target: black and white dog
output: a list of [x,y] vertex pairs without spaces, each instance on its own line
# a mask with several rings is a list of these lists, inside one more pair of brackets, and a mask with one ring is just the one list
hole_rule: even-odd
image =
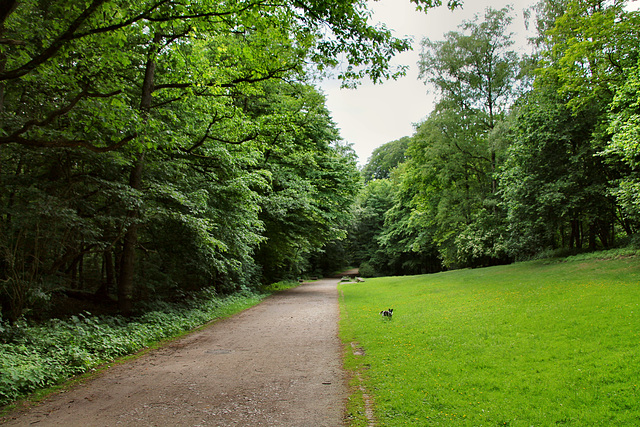
[[389,310],[384,310],[380,312],[381,315],[385,317],[392,317],[393,313],[393,309],[391,308],[387,309]]

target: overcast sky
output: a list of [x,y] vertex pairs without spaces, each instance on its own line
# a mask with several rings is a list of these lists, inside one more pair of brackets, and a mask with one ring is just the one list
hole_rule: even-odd
[[442,7],[428,11],[428,13],[418,12],[409,0],[380,0],[370,2],[370,9],[374,11],[373,22],[383,22],[398,37],[409,36],[413,38],[413,51],[402,53],[394,58],[394,63],[408,65],[410,68],[406,76],[397,81],[389,81],[380,85],[374,85],[367,81],[356,89],[340,89],[338,80],[326,80],[319,85],[327,97],[327,105],[344,141],[353,144],[361,165],[365,164],[374,149],[388,142],[413,135],[415,124],[424,120],[433,108],[434,94],[428,94],[429,88],[419,80],[417,63],[420,51],[420,41],[425,37],[434,40],[442,40],[445,33],[449,31],[458,31],[457,26],[464,20],[471,20],[475,14],[483,14],[488,6],[499,9],[509,4],[513,6],[513,24],[511,29],[517,36],[522,49],[526,49],[526,37],[532,34],[525,31],[523,10],[535,4],[537,0],[466,0],[463,9],[452,11]]

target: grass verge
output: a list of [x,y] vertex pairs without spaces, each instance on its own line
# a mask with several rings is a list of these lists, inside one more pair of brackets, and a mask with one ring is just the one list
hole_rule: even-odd
[[[524,426],[566,424],[578,426],[613,425],[640,425],[640,260],[637,256],[617,259],[572,259],[555,262],[542,260],[484,269],[462,270],[422,276],[370,279],[363,283],[340,285],[342,311],[341,336],[344,343],[358,342],[365,353],[351,366],[347,355],[345,365],[354,372],[363,372],[363,367],[369,367],[362,377],[366,389],[373,397],[377,422],[380,426],[424,425],[459,425],[463,426],[498,425]],[[379,311],[394,307],[393,319],[383,318]]]
[[[343,366],[349,374],[349,379],[348,383],[349,391],[349,396],[346,403],[345,422],[349,427],[365,427],[376,424],[373,413],[373,401],[365,386],[365,380],[369,366],[364,360],[365,353],[363,348],[359,346],[357,342],[348,340],[343,338]],[[341,321],[348,322],[349,313],[343,300],[345,295],[341,292],[340,297],[340,315]]]

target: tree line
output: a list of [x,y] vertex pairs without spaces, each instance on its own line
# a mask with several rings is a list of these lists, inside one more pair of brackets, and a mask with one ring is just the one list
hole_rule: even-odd
[[[380,147],[359,174],[353,149],[342,141],[314,81],[334,69],[347,88],[366,77],[378,82],[403,75],[403,69],[389,66],[390,57],[411,47],[409,40],[396,38],[385,27],[371,25],[365,1],[243,0],[226,1],[118,0],[0,0],[0,300],[3,320],[47,316],[66,297],[84,298],[130,316],[143,300],[180,300],[203,288],[227,294],[302,274],[322,274],[348,261],[370,274],[408,274],[496,264],[532,257],[545,251],[606,248],[632,241],[640,226],[638,151],[638,13],[625,10],[626,1],[543,0],[528,12],[537,32],[534,55],[522,56],[513,51],[513,37],[505,31],[512,19],[512,9],[490,10],[437,41],[422,41],[421,78],[438,90],[439,102],[413,135]],[[411,0],[421,10],[441,5],[439,0]],[[451,0],[446,4],[453,9],[462,2]]]
[[[0,293],[3,319],[13,321],[24,315],[43,316],[60,295],[90,298],[105,307],[115,302],[123,315],[135,313],[136,302],[157,298],[178,300],[203,287],[227,294],[320,268],[321,252],[328,243],[346,236],[351,204],[360,179],[353,150],[341,141],[314,81],[334,69],[345,86],[353,86],[365,76],[376,82],[400,76],[404,70],[390,66],[390,57],[411,47],[409,40],[396,38],[383,26],[371,25],[365,2],[358,0],[323,1],[319,0],[234,0],[230,1],[116,0],[5,0],[0,2]],[[427,9],[441,4],[440,0],[411,0],[419,7]]]
[[627,1],[575,0],[567,1],[543,0],[527,11],[528,22],[538,30],[532,40],[533,54],[520,56],[513,48],[513,35],[507,32],[513,17],[511,7],[497,10],[490,8],[437,41],[423,40],[419,65],[422,79],[437,90],[438,101],[432,113],[416,127],[415,134],[376,149],[362,171],[367,184],[360,198],[349,240],[355,259],[365,274],[410,274],[432,272],[444,269],[495,265],[552,253],[602,249],[627,244],[639,244],[637,234],[640,229],[640,109],[639,61],[640,13],[627,10]]

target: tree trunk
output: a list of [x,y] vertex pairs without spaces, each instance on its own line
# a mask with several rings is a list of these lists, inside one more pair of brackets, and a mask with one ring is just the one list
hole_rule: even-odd
[[[492,197],[497,198],[498,187],[497,172],[497,163],[496,152],[492,147],[491,152],[491,170],[492,178],[491,176],[492,193]],[[494,215],[497,215],[497,204],[493,203],[492,211]]]
[[[133,308],[133,299],[135,263],[135,252],[138,241],[138,225],[139,212],[136,208],[128,212],[127,217],[131,222],[123,240],[123,247],[120,266],[120,271],[118,283],[118,303],[120,312],[125,316],[130,316]],[[140,108],[144,115],[147,116],[151,108],[155,74],[156,67],[155,56],[157,52],[157,46],[163,37],[157,34],[154,37],[146,64],[145,75],[142,88]],[[144,153],[141,153],[136,160],[130,175],[130,179],[129,184],[132,189],[141,191],[142,187],[142,176],[144,165]]]
[[6,20],[16,8],[18,4],[18,0],[0,0],[0,34],[3,34],[4,24]]
[[115,276],[113,253],[111,247],[103,253],[103,267],[106,278],[101,284],[95,293],[96,300],[101,301],[107,300],[110,290],[113,288]]
[[[127,219],[132,222],[124,236],[120,267],[120,271],[118,283],[118,303],[121,314],[125,316],[130,316],[132,311],[133,290],[134,288],[133,283],[135,268],[135,252],[138,240],[138,226],[139,211],[135,209],[128,212]],[[136,160],[130,176],[130,187],[140,191],[142,182],[142,174],[144,163],[144,152]]]
[[592,221],[590,225],[589,226],[589,250],[593,252],[596,248],[596,226],[595,221]]
[[573,248],[580,249],[582,246],[581,233],[579,220],[576,219],[572,219],[571,222],[570,239],[569,246],[572,250]]
[[106,275],[105,288],[105,295],[108,295],[109,291],[113,288],[115,281],[115,272],[114,267],[113,254],[111,248],[104,253],[105,271]]

